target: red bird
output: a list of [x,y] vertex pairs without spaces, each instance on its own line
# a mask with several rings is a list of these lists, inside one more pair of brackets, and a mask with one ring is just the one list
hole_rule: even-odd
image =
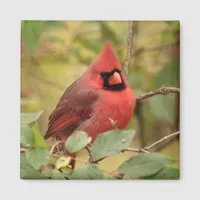
[[[98,135],[106,131],[114,129],[110,119],[114,120],[116,122],[115,127],[118,129],[124,129],[130,121],[132,117],[135,105],[135,96],[126,78],[121,72],[121,67],[119,62],[115,55],[109,42],[107,42],[102,53],[97,58],[83,75],[68,87],[61,98],[56,108],[49,117],[49,126],[44,138],[47,139],[52,136],[56,136],[61,140],[65,140],[74,132],[78,130],[86,132],[91,137],[93,142]],[[71,164],[74,169],[75,162]]]

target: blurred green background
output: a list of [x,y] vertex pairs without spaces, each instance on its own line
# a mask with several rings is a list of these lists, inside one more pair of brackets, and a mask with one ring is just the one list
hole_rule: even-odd
[[[111,42],[113,48],[122,66],[125,59],[128,28],[128,21],[22,21],[21,32],[21,112],[32,112],[45,110],[39,122],[41,132],[44,134],[47,129],[49,116],[56,106],[61,96],[67,87],[84,72],[102,50],[107,40]],[[170,86],[179,87],[180,73],[180,57],[179,53],[180,31],[180,25],[178,21],[135,21],[133,54],[129,74],[129,81],[136,95],[139,95],[158,88],[162,86]],[[144,147],[171,133],[179,130],[179,95],[170,94],[166,96],[158,95],[141,102],[136,106],[135,113],[130,124],[127,128],[131,128],[137,130],[137,135],[132,143],[132,147],[137,148]],[[100,163],[101,169],[114,170],[125,160],[131,157],[132,153],[126,152],[106,159]],[[179,167],[179,137],[172,142],[168,144],[168,141],[164,147],[158,147],[156,150],[178,161],[174,166]],[[78,158],[87,161],[88,157],[87,152],[84,150],[78,154]],[[49,139],[48,142],[51,145],[54,139]],[[77,163],[76,167],[83,164]]]

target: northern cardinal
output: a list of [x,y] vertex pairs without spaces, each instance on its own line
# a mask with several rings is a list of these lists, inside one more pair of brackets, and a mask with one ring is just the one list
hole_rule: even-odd
[[[127,80],[121,71],[121,67],[119,62],[115,55],[109,42],[107,42],[102,53],[97,58],[83,75],[69,86],[61,98],[57,106],[50,116],[48,129],[44,138],[47,139],[52,136],[55,136],[61,140],[66,140],[70,135],[78,130],[83,131],[91,137],[93,142],[98,135],[106,131],[114,129],[111,119],[115,122],[115,128],[120,129],[124,129],[128,124],[132,117],[135,105],[135,96]],[[71,162],[72,168],[75,168],[75,162]]]

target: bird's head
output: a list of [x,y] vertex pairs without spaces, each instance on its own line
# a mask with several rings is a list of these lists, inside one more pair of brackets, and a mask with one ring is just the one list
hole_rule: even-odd
[[102,52],[96,59],[89,68],[87,72],[88,76],[89,74],[89,79],[94,87],[99,88],[101,88],[107,90],[118,91],[122,90],[126,88],[126,84],[123,82],[125,81],[123,76],[121,73],[121,66],[114,52],[113,51],[111,46],[109,42],[107,42]]

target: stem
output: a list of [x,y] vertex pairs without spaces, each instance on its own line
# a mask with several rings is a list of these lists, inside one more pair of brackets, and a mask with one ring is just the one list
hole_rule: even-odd
[[127,48],[126,57],[123,68],[124,70],[124,74],[127,78],[128,77],[128,73],[131,61],[132,51],[133,47],[133,43],[134,29],[134,23],[133,21],[129,21],[128,31],[127,44]]
[[149,146],[144,148],[145,150],[149,150],[161,143],[166,140],[172,137],[176,137],[175,136],[180,134],[180,131],[178,131],[176,132],[171,134],[167,136],[166,136],[163,138],[157,141]]
[[60,144],[65,143],[65,141],[60,141],[56,142],[51,148],[50,153],[52,155],[54,153],[54,149]]
[[170,93],[174,93],[178,94],[180,93],[180,89],[179,88],[171,87],[164,87],[164,86],[154,91],[149,92],[141,95],[137,97],[137,101],[141,101],[153,96],[156,95],[160,94],[165,95]]

